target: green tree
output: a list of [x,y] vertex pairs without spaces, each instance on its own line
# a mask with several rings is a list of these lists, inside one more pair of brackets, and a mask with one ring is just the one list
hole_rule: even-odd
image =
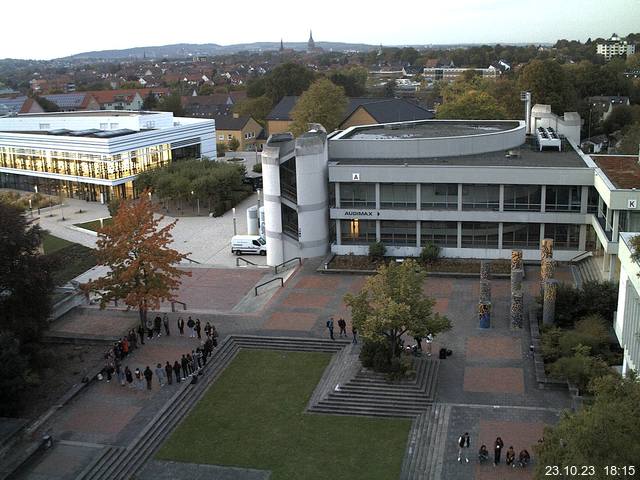
[[240,143],[237,138],[233,137],[228,143],[228,147],[230,151],[237,151],[240,146]]
[[20,342],[16,336],[12,333],[7,331],[0,331],[0,417],[8,417],[16,415],[20,410],[24,398],[24,394],[28,384],[28,375],[29,371],[28,356],[22,352]]
[[459,97],[452,101],[447,102],[437,108],[437,119],[503,119],[507,118],[507,113],[497,102],[492,96],[485,92],[472,90],[466,92]]
[[145,97],[143,101],[142,110],[149,111],[155,110],[156,109],[158,105],[158,101],[156,96],[150,91]]
[[265,89],[264,94],[271,98],[274,105],[285,96],[298,96],[308,89],[314,78],[314,73],[305,67],[294,63],[285,63],[272,70],[265,78]]
[[383,88],[383,96],[389,98],[393,98],[395,95],[395,89],[396,85],[395,80],[390,80],[385,83],[385,84]]
[[358,97],[363,96],[366,92],[366,84],[368,76],[367,70],[361,67],[356,67],[351,69],[339,71],[332,74],[329,78],[334,84],[343,87],[347,96],[350,97]]
[[614,108],[607,118],[603,121],[602,126],[605,133],[610,134],[616,131],[621,130],[628,125],[640,121],[639,106],[634,106],[621,105],[614,107]]
[[623,135],[618,149],[620,154],[628,154],[633,155],[637,154],[640,150],[640,121],[627,126],[623,130]]
[[18,209],[0,201],[0,274],[0,331],[7,331],[15,334],[23,349],[38,341],[42,330],[45,328],[51,308],[51,294],[53,290],[53,283],[51,277],[51,266],[47,258],[39,254],[39,250],[43,237],[43,232],[38,225],[30,224]]
[[533,104],[549,104],[554,112],[562,114],[566,111],[573,111],[576,107],[576,100],[575,91],[568,78],[562,66],[554,60],[533,60],[524,66],[520,74],[519,83],[521,89],[532,92]]
[[425,274],[413,260],[407,260],[401,264],[393,263],[379,267],[376,275],[368,278],[359,294],[345,294],[344,301],[351,308],[354,327],[367,342],[387,342],[392,358],[400,355],[400,339],[406,333],[416,336],[424,337],[429,333],[435,335],[451,328],[451,322],[445,317],[433,311],[435,301],[424,294],[423,285]]
[[266,122],[266,117],[269,113],[272,107],[271,99],[264,95],[254,98],[248,98],[236,104],[233,109],[235,114],[236,113],[242,116],[250,116],[262,125],[264,126]]
[[217,142],[216,145],[217,157],[224,157],[226,152],[227,150],[228,152],[228,147],[226,143],[224,142]]
[[347,100],[343,88],[335,85],[327,79],[319,79],[311,85],[307,91],[300,97],[292,113],[293,123],[291,128],[294,134],[298,135],[306,131],[309,123],[321,123],[328,132],[335,130],[343,119],[347,104]]
[[637,438],[640,427],[640,384],[636,375],[632,372],[627,377],[609,376],[594,380],[592,388],[596,394],[592,405],[588,405],[574,413],[564,413],[556,427],[545,427],[544,440],[536,449],[537,457],[535,468],[535,479],[549,478],[545,474],[545,465],[555,465],[560,467],[580,465],[591,465],[596,467],[596,475],[588,477],[597,480],[608,480],[613,477],[605,475],[604,467],[610,465],[635,465],[636,470],[633,476],[638,474],[638,458],[640,458],[640,443]]
[[160,111],[172,112],[176,116],[184,116],[184,110],[181,101],[180,95],[176,94],[170,94],[172,95],[164,96],[158,103],[156,109]]

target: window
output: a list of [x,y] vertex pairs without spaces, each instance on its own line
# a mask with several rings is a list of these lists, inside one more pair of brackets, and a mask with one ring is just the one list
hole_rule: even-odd
[[358,207],[372,209],[376,209],[375,190],[375,184],[371,183],[340,183],[340,208],[345,208]]
[[480,222],[462,222],[462,248],[498,248],[498,223]]
[[399,184],[380,184],[380,191],[381,195],[380,204],[382,209],[416,209],[416,184]]
[[588,189],[588,197],[587,212],[589,213],[596,214],[598,210],[599,194],[595,187],[591,186]]
[[504,223],[503,226],[502,247],[506,249],[515,248],[534,249],[538,249],[540,245],[540,224],[534,223]]
[[220,141],[224,141],[224,135],[219,135],[219,137],[218,137]]
[[376,222],[372,220],[366,220],[352,219],[350,220],[340,220],[341,239],[341,243],[345,245],[367,245],[376,242]]
[[421,184],[421,209],[440,209],[457,210],[458,206],[458,184]]
[[463,185],[462,196],[463,210],[488,210],[499,211],[499,185],[486,185],[469,184]]
[[542,187],[538,185],[505,185],[504,190],[504,211],[541,211],[541,193]]
[[576,212],[580,212],[581,206],[581,186],[546,186],[546,211],[550,212],[555,211]]
[[282,223],[283,233],[288,236],[298,240],[298,216],[297,212],[293,209],[284,204],[281,205],[282,219]]
[[228,134],[228,140],[232,140],[233,139],[233,135],[232,134]]
[[100,123],[100,129],[103,130],[107,130],[108,128],[108,123]]
[[117,129],[119,128],[119,124],[117,123],[110,123],[110,129],[112,130]]
[[435,222],[421,221],[421,246],[425,246],[429,243],[432,243],[441,247],[457,247],[457,234],[458,230],[457,226],[457,222]]
[[49,130],[50,128],[50,124],[46,123],[40,123],[39,126],[39,130]]
[[381,221],[381,242],[387,245],[394,246],[416,246],[416,221]]
[[554,249],[563,250],[577,250],[579,246],[579,225],[567,224],[545,224],[544,237],[553,239],[554,243]]

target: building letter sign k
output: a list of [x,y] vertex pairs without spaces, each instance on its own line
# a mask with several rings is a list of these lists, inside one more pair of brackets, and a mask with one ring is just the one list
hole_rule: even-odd
[[637,208],[637,200],[633,199],[628,199],[628,209],[633,209]]

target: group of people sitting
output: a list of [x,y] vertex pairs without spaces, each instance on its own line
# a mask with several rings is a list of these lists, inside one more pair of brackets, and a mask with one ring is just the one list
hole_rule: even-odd
[[[516,455],[513,446],[510,446],[506,453],[506,458],[505,458],[507,466],[511,466],[514,468],[517,466],[524,468],[530,463],[531,459],[529,452],[525,449],[521,450],[516,461]],[[486,445],[482,445],[478,453],[478,459],[481,464],[487,462],[489,459],[489,452]],[[494,461],[494,465],[497,465],[498,461]],[[496,455],[496,458],[499,459],[499,455]]]

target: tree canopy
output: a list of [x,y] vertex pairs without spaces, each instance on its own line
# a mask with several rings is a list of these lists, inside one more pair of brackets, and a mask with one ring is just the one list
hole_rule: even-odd
[[264,126],[266,121],[266,117],[269,113],[272,107],[272,102],[270,98],[264,95],[253,98],[248,98],[234,105],[234,112],[241,116],[250,116],[256,120],[259,123]]
[[155,215],[147,192],[143,192],[139,199],[122,203],[112,224],[106,226],[98,231],[97,254],[99,264],[109,267],[108,274],[85,285],[85,288],[98,292],[101,296],[100,304],[103,309],[109,301],[122,300],[130,307],[137,308],[139,312],[141,323],[145,324],[148,310],[160,308],[161,302],[175,300],[175,292],[180,284],[180,276],[191,274],[177,268],[177,264],[188,256],[169,247],[172,241],[171,232],[177,221],[176,220],[160,228],[160,224],[164,217]]
[[360,292],[356,294],[346,294],[344,298],[345,304],[351,308],[353,325],[364,339],[376,342],[387,342],[393,355],[397,356],[400,352],[399,347],[401,337],[406,333],[424,338],[429,333],[435,335],[451,328],[451,323],[445,316],[433,311],[435,300],[425,295],[423,288],[425,274],[414,260],[407,260],[401,264],[392,263],[380,266],[376,275],[368,278]]
[[574,111],[576,107],[576,97],[575,90],[562,66],[556,60],[533,60],[523,67],[519,77],[519,84],[522,90],[531,91],[534,104],[549,104],[554,112],[561,115],[566,111]]
[[503,119],[507,118],[507,113],[497,102],[492,96],[485,92],[476,90],[469,90],[453,100],[445,103],[437,109],[437,119]]
[[610,465],[635,465],[637,474],[640,445],[637,437],[640,430],[640,383],[632,371],[626,379],[611,375],[594,380],[593,387],[595,398],[593,403],[574,413],[565,413],[557,425],[545,429],[544,442],[537,447],[538,458],[535,466],[536,478],[544,478],[545,465],[569,466],[576,465],[592,465],[596,467],[596,475],[589,477],[598,480],[605,480],[613,477],[605,475],[604,467]]
[[264,77],[264,94],[271,99],[273,104],[277,103],[285,96],[298,96],[308,89],[314,78],[314,73],[306,67],[293,63],[284,63],[274,69]]
[[355,67],[346,70],[342,70],[332,73],[329,78],[334,84],[343,87],[347,96],[350,97],[360,97],[366,95],[366,86],[368,75],[367,69],[360,67]]
[[293,119],[292,130],[294,134],[298,135],[306,131],[309,123],[319,123],[323,125],[328,132],[335,130],[339,125],[343,118],[347,104],[347,100],[343,88],[334,84],[329,79],[319,79],[312,84],[306,92],[299,99],[293,111],[292,115]]

